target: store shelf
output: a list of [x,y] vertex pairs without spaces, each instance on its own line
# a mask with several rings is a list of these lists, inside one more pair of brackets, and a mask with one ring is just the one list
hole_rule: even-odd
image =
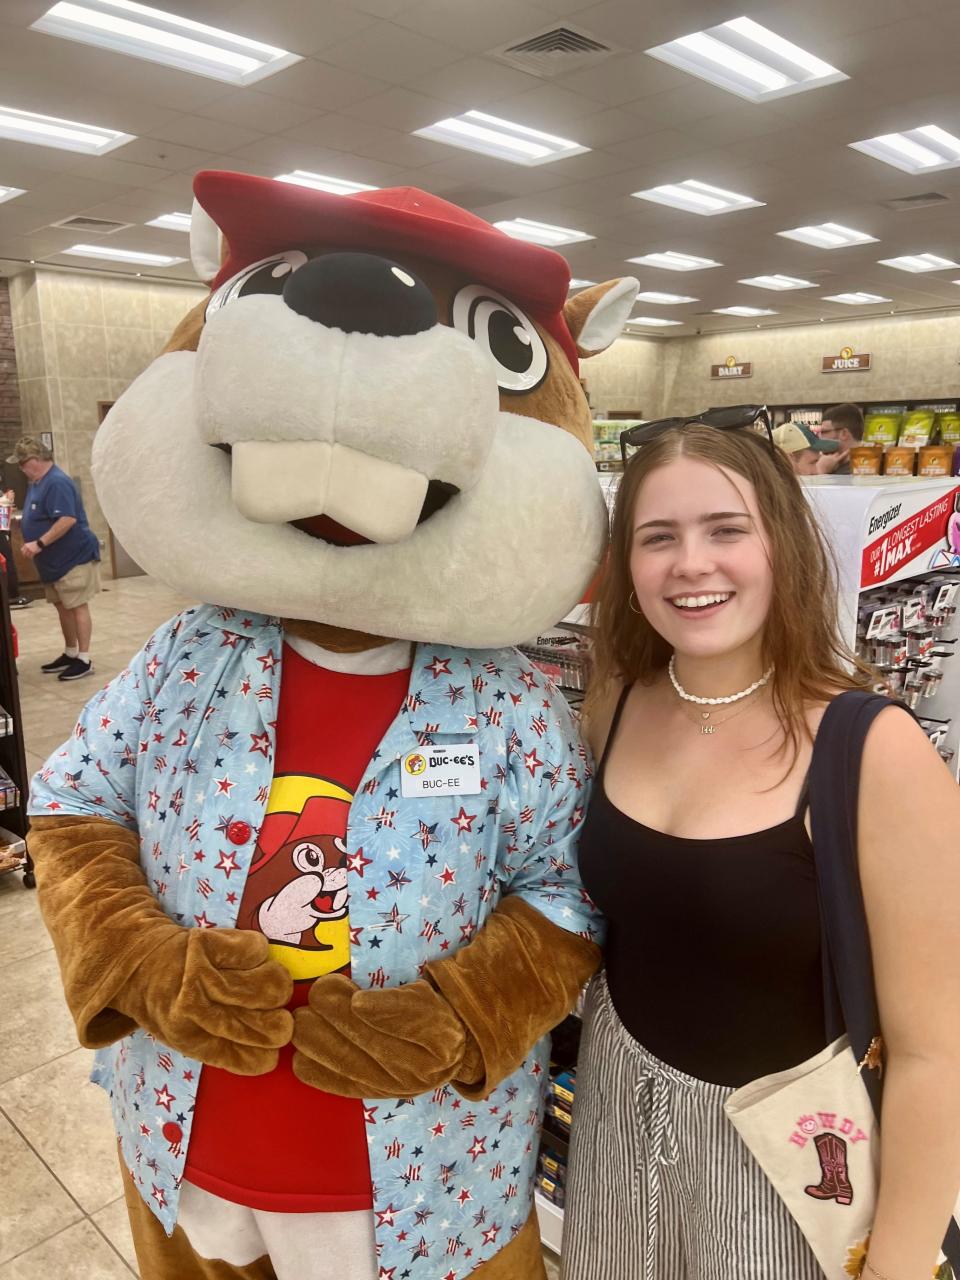
[[564,1213],[562,1209],[550,1202],[538,1192],[534,1196],[542,1244],[558,1255],[561,1249]]

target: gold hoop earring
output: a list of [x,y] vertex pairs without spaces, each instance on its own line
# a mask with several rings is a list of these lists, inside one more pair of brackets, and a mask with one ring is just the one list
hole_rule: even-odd
[[635,607],[633,602],[635,598],[635,594],[632,590],[628,599],[628,606],[632,612],[638,615],[642,615],[642,611],[639,607]]

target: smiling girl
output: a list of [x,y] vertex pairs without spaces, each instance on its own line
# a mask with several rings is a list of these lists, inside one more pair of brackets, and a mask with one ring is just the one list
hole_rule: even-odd
[[[807,777],[821,719],[830,701],[870,682],[839,641],[831,564],[810,508],[788,462],[761,433],[680,422],[654,425],[624,473],[613,522],[610,554],[596,609],[595,675],[584,724],[600,770],[580,845],[581,877],[609,923],[605,971],[590,988],[581,1053],[564,1238],[564,1280],[814,1280],[823,1276],[807,1243],[723,1112],[733,1088],[811,1058],[828,1043],[823,991],[820,911],[808,816]],[[858,853],[886,1053],[881,1194],[865,1273],[872,1280],[929,1278],[960,1182],[960,965],[941,940],[954,936],[960,889],[960,792],[918,725],[894,703],[881,708],[869,731],[862,760]]]

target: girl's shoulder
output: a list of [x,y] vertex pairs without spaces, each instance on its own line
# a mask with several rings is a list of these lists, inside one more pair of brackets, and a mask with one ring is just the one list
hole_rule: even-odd
[[591,698],[583,714],[581,724],[583,736],[595,760],[599,761],[603,755],[616,713],[625,689],[624,681],[619,678],[614,678]]

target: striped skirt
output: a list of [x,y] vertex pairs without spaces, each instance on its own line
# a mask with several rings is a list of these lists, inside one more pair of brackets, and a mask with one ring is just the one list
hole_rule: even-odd
[[564,1280],[823,1280],[823,1274],[801,1233],[725,1115],[722,1105],[733,1089],[700,1081],[660,1062],[629,1035],[613,1008],[604,976],[597,977],[588,992],[579,1062],[564,1225],[561,1275]]

